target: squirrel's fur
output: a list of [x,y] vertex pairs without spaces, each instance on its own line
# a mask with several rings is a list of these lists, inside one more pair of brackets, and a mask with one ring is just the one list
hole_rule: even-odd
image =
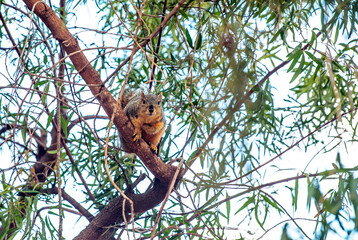
[[[158,153],[158,145],[164,132],[165,128],[165,119],[162,107],[162,94],[158,95],[150,94],[144,94],[143,90],[139,95],[136,91],[127,90],[124,93],[122,98],[121,105],[126,114],[132,123],[134,127],[134,131],[133,140],[136,141],[141,138],[147,142],[155,153]],[[123,138],[121,138],[122,145],[122,149],[127,152],[132,152],[127,146],[127,145]]]

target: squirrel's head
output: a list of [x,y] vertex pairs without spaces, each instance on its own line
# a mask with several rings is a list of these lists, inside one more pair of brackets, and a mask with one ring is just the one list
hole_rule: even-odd
[[161,115],[162,111],[162,105],[161,107],[162,101],[162,93],[158,94],[160,95],[150,94],[145,95],[143,91],[141,93],[141,104],[143,107],[144,108],[140,108],[145,111],[145,113],[151,116],[154,116]]

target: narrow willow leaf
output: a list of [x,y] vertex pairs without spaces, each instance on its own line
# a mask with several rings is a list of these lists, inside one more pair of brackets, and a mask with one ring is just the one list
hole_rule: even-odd
[[186,38],[186,39],[188,43],[191,48],[195,48],[193,46],[193,42],[189,32],[188,29],[185,29],[185,33],[184,31]]
[[252,196],[248,198],[246,202],[242,205],[240,209],[235,212],[235,214],[236,214],[244,209],[250,204],[254,202],[255,198],[255,196]]
[[286,61],[290,61],[292,58],[293,60],[287,71],[288,72],[290,72],[294,67],[298,61],[302,53],[302,51],[300,50],[298,50],[295,52],[291,54],[293,55],[289,55],[288,60]]
[[[230,200],[227,200],[226,203],[226,215],[227,221],[229,224],[230,213],[231,211]],[[226,199],[230,198],[229,197],[228,193],[226,193]]]
[[305,62],[305,58],[303,53],[301,59],[301,61],[299,66],[295,71],[295,73],[292,78],[290,82],[292,83],[298,76],[302,73]]
[[297,210],[298,196],[298,190],[299,186],[298,179],[296,179],[295,181],[294,196],[293,201],[293,205],[295,209],[296,210]]
[[202,35],[203,34],[199,33],[196,45],[196,48],[197,50],[201,48],[202,44]]

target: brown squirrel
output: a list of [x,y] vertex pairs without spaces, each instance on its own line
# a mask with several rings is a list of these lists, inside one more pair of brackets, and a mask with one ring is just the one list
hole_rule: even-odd
[[[162,94],[158,95],[150,94],[144,94],[143,90],[139,95],[137,91],[126,90],[123,95],[121,103],[122,108],[125,112],[127,116],[133,124],[134,128],[133,140],[136,141],[142,138],[149,144],[152,150],[156,153],[158,153],[158,145],[165,130],[165,119],[162,107]],[[122,147],[124,151],[131,152],[123,138],[121,138]]]

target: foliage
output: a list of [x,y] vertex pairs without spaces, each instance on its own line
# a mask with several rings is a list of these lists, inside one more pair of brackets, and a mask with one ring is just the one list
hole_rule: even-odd
[[[303,238],[326,239],[331,235],[349,239],[358,228],[357,164],[344,162],[340,155],[323,165],[317,156],[324,157],[324,152],[336,153],[337,149],[356,141],[357,71],[357,1],[277,1],[186,1],[174,16],[170,15],[179,1],[174,0],[134,2],[130,1],[97,1],[66,1],[65,14],[59,3],[49,1],[49,6],[65,19],[66,26],[76,39],[93,67],[98,71],[105,86],[116,98],[124,86],[163,94],[167,128],[161,146],[160,156],[165,163],[184,158],[186,174],[165,205],[164,213],[157,207],[135,216],[134,225],[121,223],[117,227],[128,231],[127,238],[137,237],[150,238],[153,230],[160,239],[203,238],[230,239],[234,228],[236,239],[264,238],[272,232],[271,227],[282,234],[281,239]],[[59,203],[58,194],[51,191],[61,178],[61,187],[94,216],[120,194],[113,186],[105,170],[104,153],[108,134],[108,167],[114,181],[122,190],[131,185],[144,173],[150,178],[150,173],[140,160],[121,151],[118,133],[86,85],[72,61],[63,52],[63,48],[38,16],[26,8],[22,1],[4,1],[0,5],[2,23],[0,27],[1,73],[0,100],[1,148],[7,161],[1,163],[0,210],[2,230],[0,239],[6,239],[9,233],[24,238],[48,239],[59,234],[57,219],[67,219],[80,210],[70,202]],[[42,151],[57,155],[53,131],[57,119],[61,126],[68,150],[62,147],[60,167],[52,166],[54,171],[44,182],[33,180],[32,170]],[[297,160],[289,160],[297,147],[307,155],[302,164],[295,166]],[[150,184],[147,180],[147,185],[134,188],[135,193],[143,193]],[[171,17],[165,26],[159,27],[165,17]],[[70,230],[64,228],[64,236],[71,239]],[[154,227],[157,215],[161,217],[156,231]],[[60,215],[58,209],[61,204],[65,216]],[[58,118],[60,108],[67,113]],[[43,147],[38,139],[46,140]],[[318,153],[311,159],[312,150]],[[137,53],[132,50],[141,45]],[[158,30],[158,35],[148,38]]]

